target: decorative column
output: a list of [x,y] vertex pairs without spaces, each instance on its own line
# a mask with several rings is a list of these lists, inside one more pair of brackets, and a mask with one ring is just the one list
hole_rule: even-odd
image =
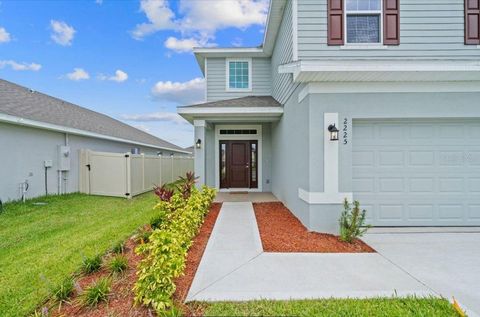
[[[206,146],[205,137],[206,124],[205,120],[194,120],[194,170],[195,174],[198,178],[197,183],[197,187],[200,187],[206,183],[206,159],[205,161],[206,153],[206,149],[205,151]],[[200,147],[197,146],[198,140],[200,140]]]

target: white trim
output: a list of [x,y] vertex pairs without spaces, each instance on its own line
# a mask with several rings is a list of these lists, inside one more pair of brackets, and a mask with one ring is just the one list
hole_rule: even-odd
[[298,98],[298,102],[301,102],[304,98],[310,94],[332,94],[355,93],[386,93],[419,92],[480,92],[480,85],[478,82],[470,81],[460,81],[456,82],[329,82],[316,82],[308,83],[299,93]]
[[297,61],[298,59],[298,0],[293,0],[292,3],[292,53],[292,57],[293,61]]
[[360,45],[355,44],[351,43],[353,44],[346,44],[340,47],[341,50],[385,50],[389,48],[389,47],[380,43],[377,44],[373,43],[367,43]]
[[283,114],[283,108],[279,107],[179,107],[176,111],[180,114],[229,114],[227,115],[236,114],[243,115],[248,114],[263,115],[261,114],[275,115],[279,115]]
[[[251,92],[252,90],[253,85],[252,80],[252,58],[226,58],[225,61],[226,73],[225,71],[226,77],[226,83],[225,87],[227,92]],[[248,64],[248,87],[246,88],[230,88],[229,85],[229,71],[230,67],[229,66],[230,62],[247,62]]]
[[[262,125],[216,125],[215,128],[215,187],[220,190],[220,185],[219,166],[220,162],[219,141],[222,140],[256,140],[258,143],[258,158],[257,156],[258,164],[258,188],[254,189],[236,189],[238,188],[230,189],[222,189],[222,191],[241,191],[258,192],[262,192],[263,188],[263,149],[262,140],[263,138]],[[221,135],[219,131],[224,129],[257,129],[257,135]]]
[[194,122],[193,122],[195,127],[206,127],[206,125],[207,125],[205,120],[194,120]]
[[199,47],[201,48],[193,48],[193,52],[202,54],[205,53],[262,53],[264,49],[255,47],[231,48],[205,48]]
[[208,101],[208,58],[205,58],[204,67],[204,74],[205,92],[205,101]]
[[[356,10],[352,11],[347,10],[347,5],[345,0],[343,4],[344,6],[344,11],[343,15],[344,23],[344,32],[345,46],[353,45],[354,46],[369,46],[374,45],[381,46],[383,43],[383,0],[379,0],[380,4],[380,10]],[[380,15],[379,26],[379,42],[357,43],[348,43],[348,39],[347,34],[348,33],[347,26],[347,15]]]
[[350,60],[322,60],[300,61],[278,66],[278,73],[292,73],[295,82],[312,82],[316,81],[329,82],[335,81],[336,82],[387,82],[405,82],[466,81],[476,81],[480,80],[480,60],[450,60],[446,61],[442,60]]
[[334,124],[338,128],[339,126],[338,113],[324,113],[324,128],[323,126],[324,141],[324,192],[330,194],[338,193],[339,187],[338,185],[339,181],[339,168],[338,164],[339,158],[339,141],[330,141],[330,134],[327,130],[330,124]]
[[4,122],[19,125],[26,126],[48,130],[77,135],[112,141],[118,142],[138,145],[158,149],[166,150],[178,153],[191,154],[190,152],[150,144],[116,137],[109,136],[97,133],[74,128],[32,120],[0,113],[0,122]]
[[299,198],[309,204],[342,204],[344,199],[346,198],[350,201],[354,200],[353,199],[353,193],[335,193],[313,192],[309,192],[301,188],[298,188],[298,194]]

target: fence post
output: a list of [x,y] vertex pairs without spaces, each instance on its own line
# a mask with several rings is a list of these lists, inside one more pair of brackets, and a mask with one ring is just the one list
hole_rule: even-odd
[[171,182],[175,181],[174,180],[174,155],[171,155]]
[[146,187],[145,180],[145,157],[144,153],[141,154],[142,168],[142,192],[145,191]]
[[159,176],[158,180],[159,180],[158,186],[162,186],[162,159],[163,159],[162,155],[160,155],[158,156],[159,164]]
[[126,189],[125,194],[128,200],[132,198],[131,187],[131,153],[126,153],[125,155],[126,161],[125,159],[126,169]]

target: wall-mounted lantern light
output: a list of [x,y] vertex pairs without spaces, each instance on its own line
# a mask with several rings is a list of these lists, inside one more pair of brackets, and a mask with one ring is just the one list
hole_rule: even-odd
[[329,124],[328,130],[330,133],[330,140],[333,141],[338,141],[338,133],[339,131],[335,125],[336,124],[331,124],[330,126]]
[[202,145],[201,139],[197,139],[196,144],[196,148],[199,149],[201,148],[201,143]]

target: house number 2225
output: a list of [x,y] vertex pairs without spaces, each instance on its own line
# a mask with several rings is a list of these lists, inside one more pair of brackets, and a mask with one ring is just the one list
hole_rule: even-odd
[[348,144],[348,118],[344,118],[343,125],[343,130],[342,128],[343,134],[343,143],[344,145]]

